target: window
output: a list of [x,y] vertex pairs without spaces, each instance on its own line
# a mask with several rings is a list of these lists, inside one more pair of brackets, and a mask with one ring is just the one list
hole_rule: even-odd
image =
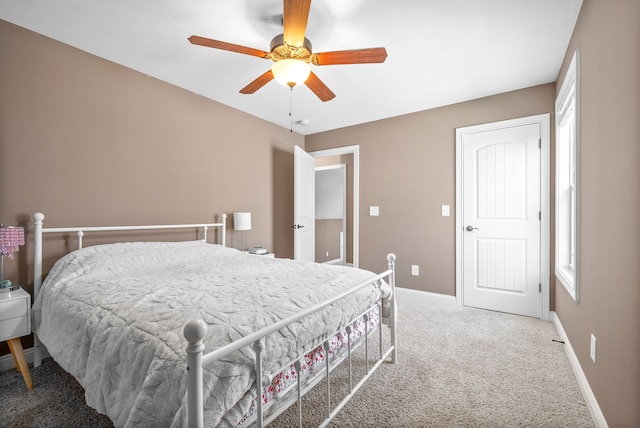
[[556,206],[555,271],[557,277],[575,301],[579,301],[578,285],[579,243],[579,51],[576,51],[573,57],[555,103],[556,129],[556,174],[555,178]]

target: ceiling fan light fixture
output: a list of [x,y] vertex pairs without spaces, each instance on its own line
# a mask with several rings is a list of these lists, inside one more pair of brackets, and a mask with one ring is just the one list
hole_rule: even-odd
[[312,53],[312,44],[304,35],[306,31],[307,22],[311,0],[284,0],[283,33],[275,36],[271,41],[269,52],[244,46],[193,35],[188,39],[192,44],[219,49],[272,60],[274,63],[271,69],[266,71],[243,88],[238,92],[251,95],[275,78],[282,84],[291,88],[303,83],[323,102],[332,100],[335,95],[310,68],[311,64],[316,66],[354,64],[383,63],[388,55],[384,47]]
[[311,69],[309,63],[298,59],[283,59],[274,63],[272,67],[272,73],[276,80],[280,83],[291,88],[303,83],[306,81],[310,74]]

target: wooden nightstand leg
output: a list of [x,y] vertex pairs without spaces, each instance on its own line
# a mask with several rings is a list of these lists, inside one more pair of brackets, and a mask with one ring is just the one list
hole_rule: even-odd
[[14,338],[7,341],[16,366],[20,372],[22,374],[28,390],[34,389],[28,366],[23,350],[21,343],[20,338]]

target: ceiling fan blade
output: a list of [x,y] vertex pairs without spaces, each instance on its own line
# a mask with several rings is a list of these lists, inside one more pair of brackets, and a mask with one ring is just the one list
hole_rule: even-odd
[[299,47],[304,45],[304,41],[308,18],[311,4],[311,0],[284,0],[284,7],[283,30],[284,40],[289,46]]
[[269,82],[274,78],[272,71],[269,69],[264,73],[246,86],[239,91],[240,93],[245,94],[252,94]]
[[305,83],[308,88],[313,92],[324,102],[328,101],[336,97],[335,95],[312,71]]
[[385,47],[380,47],[376,48],[370,48],[350,50],[326,52],[322,52],[311,55],[311,62],[315,65],[321,66],[328,65],[354,64],[367,63],[383,63],[387,57],[387,53]]
[[187,39],[193,44],[198,45],[219,49],[228,51],[240,53],[263,58],[270,58],[270,53],[260,50],[239,45],[202,37],[193,35]]

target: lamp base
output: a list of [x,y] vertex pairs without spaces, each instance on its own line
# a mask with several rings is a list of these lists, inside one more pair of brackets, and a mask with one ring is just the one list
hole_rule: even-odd
[[11,281],[7,280],[3,280],[0,284],[0,294],[7,293],[20,289],[20,286],[16,284],[11,283]]

